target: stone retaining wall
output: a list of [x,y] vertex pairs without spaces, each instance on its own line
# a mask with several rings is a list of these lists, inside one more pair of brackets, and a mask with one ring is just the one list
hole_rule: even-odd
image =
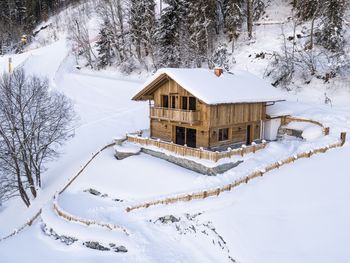
[[184,158],[180,158],[172,155],[168,155],[164,153],[157,151],[151,150],[146,148],[142,148],[142,152],[150,155],[154,157],[160,158],[167,161],[198,173],[211,176],[215,176],[215,175],[223,173],[237,166],[241,163],[244,162],[240,160],[236,162],[232,162],[223,164],[213,167],[208,167],[204,165],[188,159]]

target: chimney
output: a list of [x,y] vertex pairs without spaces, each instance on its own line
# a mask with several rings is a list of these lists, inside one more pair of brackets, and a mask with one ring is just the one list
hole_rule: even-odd
[[218,77],[222,76],[220,75],[223,74],[223,69],[218,67],[214,68],[214,74]]

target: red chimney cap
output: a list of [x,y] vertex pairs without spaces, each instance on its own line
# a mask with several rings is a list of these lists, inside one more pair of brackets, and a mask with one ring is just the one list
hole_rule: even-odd
[[217,68],[214,68],[214,74],[218,77],[220,77],[223,73],[223,69],[219,67],[215,67]]

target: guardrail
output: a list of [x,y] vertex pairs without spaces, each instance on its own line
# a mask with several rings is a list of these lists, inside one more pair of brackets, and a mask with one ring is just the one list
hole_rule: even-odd
[[142,137],[135,135],[127,135],[128,142],[135,143],[145,146],[154,146],[174,153],[181,156],[188,156],[195,157],[201,159],[205,159],[210,160],[216,162],[221,159],[225,158],[229,158],[233,156],[239,156],[237,155],[243,156],[250,153],[254,153],[259,150],[266,148],[266,142],[260,143],[262,144],[257,144],[253,143],[252,145],[235,149],[229,149],[225,151],[220,152],[216,151],[209,151],[204,149],[198,148],[193,148],[163,141],[149,138]]
[[222,192],[230,191],[234,188],[244,183],[248,183],[252,179],[263,176],[266,173],[282,166],[290,163],[302,158],[310,158],[313,154],[324,153],[330,149],[340,147],[344,145],[346,140],[346,133],[342,132],[340,135],[340,141],[336,143],[323,147],[322,147],[295,155],[271,164],[265,167],[264,169],[252,172],[251,174],[235,181],[225,186],[213,189],[201,191],[189,194],[184,194],[148,202],[143,203],[138,205],[132,206],[126,208],[126,212],[128,212],[142,208],[149,208],[147,207],[163,204],[167,205],[168,204],[176,203],[182,201],[189,201],[197,199],[204,199],[208,197],[214,196],[218,196]]

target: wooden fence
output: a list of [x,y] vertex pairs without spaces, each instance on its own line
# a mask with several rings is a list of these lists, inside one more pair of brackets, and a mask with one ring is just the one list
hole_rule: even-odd
[[[185,194],[152,201],[126,208],[127,212],[142,208],[147,208],[151,206],[162,204],[170,204],[182,201],[189,201],[197,199],[203,199],[212,196],[217,196],[223,192],[230,191],[234,188],[253,179],[261,176],[270,171],[292,162],[301,158],[310,158],[313,154],[324,153],[330,149],[343,146],[346,141],[346,133],[342,132],[340,136],[340,141],[331,145],[315,149],[308,152],[301,153],[266,166],[265,169],[253,172],[249,175],[224,186],[213,189],[201,191],[189,194]],[[54,202],[53,209],[59,216],[69,221],[83,224],[88,226],[93,225],[113,230],[113,229],[120,230],[127,235],[129,235],[126,229],[120,226],[112,224],[97,222],[95,220],[85,219],[71,215],[58,206],[58,196],[64,192],[77,178],[86,168],[102,151],[115,145],[115,143],[112,143],[105,146],[99,151],[92,156],[89,160],[78,172],[61,190],[54,198]],[[145,138],[134,136],[128,136],[128,140],[135,140],[134,142],[144,145],[151,145],[159,147],[156,143],[160,143],[169,144],[177,147],[178,154],[185,156],[187,151],[179,149],[183,147],[189,150],[196,150],[201,152],[201,154],[195,153],[194,157],[209,159],[216,161],[222,158],[229,157],[240,154],[242,155],[265,148],[266,144],[261,144],[225,152],[211,152],[198,149],[194,149],[182,146],[161,142],[154,140],[149,144],[148,143],[152,140],[147,138],[147,142],[136,140],[136,139],[144,140]],[[0,238],[0,242],[5,240],[15,235],[32,224],[40,215],[43,209],[40,209],[36,214],[23,225],[8,235]],[[291,117],[287,117],[286,121],[304,121],[316,124],[324,128],[325,134],[326,136],[329,132],[329,128],[325,128],[321,123],[310,120],[300,119]],[[205,158],[205,154],[215,154],[214,157]],[[223,157],[215,156],[217,154],[222,154]]]
[[[73,221],[82,223],[86,225],[93,224],[97,225],[111,229],[122,229],[121,227],[113,225],[102,223],[103,224],[94,222],[96,221],[91,220],[87,220],[83,219],[70,215],[59,208],[57,204],[54,204],[54,209],[57,213],[58,215],[67,220],[70,218],[72,219],[69,221]],[[115,143],[110,143],[94,154],[92,156],[88,161],[78,172],[74,177],[70,179],[66,185],[59,191],[59,195],[65,191],[78,177],[95,158],[103,151],[115,145]],[[26,228],[26,227],[31,226],[34,221],[41,215],[42,211],[42,209],[40,209],[35,215],[24,224],[20,227],[16,229],[12,232],[6,236],[2,237],[0,237],[0,242],[5,240],[15,235]],[[125,229],[123,229],[123,232],[127,233]],[[57,198],[55,194],[54,200]],[[86,221],[85,223],[83,222]]]
[[5,240],[13,236],[14,236],[23,230],[27,227],[32,225],[35,220],[39,217],[42,211],[41,208],[35,215],[24,224],[23,225],[6,236],[0,238],[0,242]]
[[265,167],[264,169],[252,172],[251,174],[222,187],[217,188],[193,193],[189,194],[184,194],[152,201],[143,203],[138,205],[127,207],[125,211],[129,212],[137,209],[144,208],[161,204],[165,204],[165,205],[183,201],[189,201],[197,199],[204,199],[208,197],[214,196],[218,196],[222,192],[230,191],[234,188],[244,183],[248,183],[252,179],[263,176],[266,173],[273,170],[302,158],[308,158],[315,154],[324,153],[330,149],[340,147],[345,144],[346,137],[346,133],[344,131],[340,136],[340,141],[336,143],[323,147],[318,148],[292,156],[271,164]]
[[317,121],[309,119],[299,118],[289,116],[286,116],[282,117],[282,122],[281,120],[282,125],[286,125],[291,122],[295,121],[296,122],[305,122],[314,124],[321,127],[324,135],[329,135],[330,129],[329,127],[326,127],[321,123]]
[[154,146],[174,153],[181,156],[188,156],[195,157],[201,159],[205,159],[210,160],[216,162],[223,158],[229,158],[233,156],[243,156],[249,153],[254,153],[259,150],[266,148],[266,142],[259,144],[254,143],[251,145],[246,147],[242,147],[237,149],[230,149],[226,151],[218,152],[220,151],[210,151],[200,148],[191,148],[189,147],[154,139],[142,137],[134,135],[127,135],[128,142],[135,143],[139,144],[143,146]]
[[120,226],[113,224],[97,222],[97,221],[89,219],[85,219],[71,214],[63,210],[58,204],[58,197],[79,177],[93,160],[101,153],[105,150],[109,148],[114,146],[116,144],[115,142],[109,144],[105,146],[96,153],[92,155],[92,156],[86,163],[78,172],[75,176],[71,178],[67,184],[59,191],[57,195],[54,196],[54,200],[53,209],[59,217],[63,218],[65,220],[72,222],[80,223],[85,225],[88,226],[93,225],[97,226],[111,230],[119,230],[126,234],[127,235],[129,235],[126,229]]
[[72,215],[62,209],[58,204],[58,196],[55,196],[54,200],[53,209],[59,217],[60,217],[68,221],[83,224],[87,226],[93,225],[97,226],[111,230],[118,230],[123,232],[124,234],[129,235],[129,234],[126,229],[120,226],[114,224],[98,222],[95,220],[87,219]]

